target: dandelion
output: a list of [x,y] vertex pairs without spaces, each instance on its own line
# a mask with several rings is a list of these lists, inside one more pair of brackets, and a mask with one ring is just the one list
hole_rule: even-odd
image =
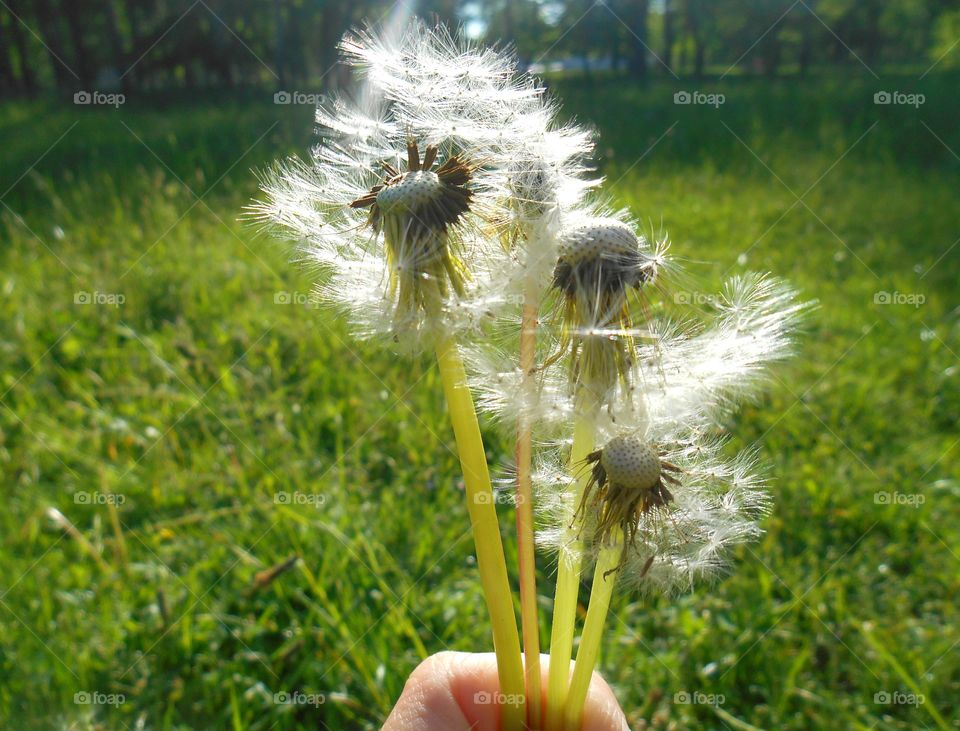
[[[651,297],[673,279],[666,240],[643,237],[627,215],[584,200],[598,181],[590,179],[586,159],[593,146],[587,130],[557,122],[557,107],[533,79],[518,73],[511,56],[473,46],[445,31],[414,22],[397,35],[361,32],[344,39],[340,51],[361,84],[355,97],[332,96],[316,112],[321,139],[308,162],[294,159],[276,165],[262,177],[266,200],[255,205],[253,214],[296,242],[301,258],[322,272],[316,293],[348,318],[359,337],[381,337],[401,352],[435,351],[462,467],[481,583],[492,624],[501,691],[518,702],[502,705],[502,726],[510,730],[527,724],[540,728],[540,680],[534,545],[533,486],[542,523],[537,542],[559,554],[547,694],[547,729],[578,728],[614,585],[662,595],[690,589],[696,581],[719,575],[728,547],[756,536],[768,503],[751,454],[727,459],[723,442],[710,436],[739,402],[757,393],[769,365],[789,353],[792,331],[805,310],[793,291],[771,276],[735,276],[702,318],[669,318]],[[515,430],[517,530],[525,673],[486,457],[460,344],[505,323],[511,331],[510,347],[496,351],[489,336],[469,352],[481,405]],[[581,568],[595,568],[590,600],[573,676],[569,678]],[[562,445],[533,469],[535,436],[545,436]]]
[[[761,532],[758,522],[768,511],[769,499],[756,472],[754,456],[748,452],[728,461],[722,457],[723,442],[693,433],[673,443],[651,441],[648,435],[618,435],[609,440],[587,460],[593,474],[581,504],[581,529],[586,535],[585,559],[595,564],[591,595],[564,714],[567,729],[579,729],[583,705],[598,652],[608,608],[616,583],[646,594],[668,594],[692,589],[696,581],[713,579],[722,572],[729,547],[757,537]],[[548,534],[543,543],[552,543]]]
[[634,316],[631,310],[630,295],[655,278],[660,258],[647,249],[645,240],[638,237],[631,226],[616,219],[600,218],[583,221],[565,231],[553,278],[553,288],[563,296],[560,317],[562,332],[561,348],[570,350],[571,383],[588,392],[597,401],[602,402],[618,381],[628,383],[635,362],[634,337]]
[[[500,262],[497,292],[485,299],[492,310],[495,297],[518,295],[523,300],[516,364],[522,374],[520,388],[528,399],[532,397],[540,301],[556,260],[561,224],[594,182],[586,179],[584,159],[593,147],[588,132],[573,125],[557,123],[557,107],[547,100],[542,86],[517,73],[512,59],[495,51],[470,47],[441,30],[413,24],[399,44],[364,33],[347,40],[343,46],[363,74],[389,98],[400,121],[428,143],[446,139],[471,152],[472,160],[487,173],[496,173],[496,183],[489,186],[497,213],[487,219],[504,245],[505,256]],[[521,614],[530,725],[539,726],[540,657],[530,465],[532,449],[531,424],[528,414],[520,413],[513,422],[516,436],[516,501]]]
[[636,542],[640,521],[655,518],[665,513],[674,499],[666,484],[679,485],[680,481],[675,475],[682,470],[663,458],[658,448],[636,436],[619,436],[612,439],[602,448],[588,455],[585,461],[591,468],[590,477],[582,496],[574,519],[583,519],[590,508],[595,514],[593,543],[602,545],[616,542],[615,537],[621,537],[623,551],[618,569],[626,562],[628,549]]
[[[797,303],[795,293],[773,278],[753,275],[733,279],[718,300],[714,327],[658,325],[661,334],[636,349],[637,361],[627,375],[643,387],[631,395],[640,407],[623,410],[593,423],[601,447],[571,459],[568,479],[555,479],[556,495],[543,501],[552,525],[541,536],[541,543],[560,552],[562,565],[594,564],[593,586],[573,675],[561,709],[567,728],[577,728],[615,583],[619,581],[645,593],[669,593],[693,587],[695,580],[714,577],[723,566],[723,554],[729,546],[759,535],[757,521],[767,510],[767,496],[754,472],[753,457],[749,453],[728,462],[721,457],[722,442],[705,437],[740,400],[756,392],[770,363],[782,358],[790,351],[791,333],[809,306]],[[577,507],[571,519],[569,506],[573,500]]]
[[[578,159],[589,149],[584,132],[573,129],[534,128],[524,153],[509,160],[507,167],[510,219],[506,228],[508,249],[518,253],[521,263],[518,275],[523,302],[521,313],[517,363],[523,402],[530,402],[536,399],[535,373],[540,304],[545,287],[549,286],[551,270],[557,258],[562,222],[578,204],[582,193],[591,185],[579,178]],[[541,691],[540,653],[536,577],[533,503],[531,474],[533,427],[530,411],[520,410],[516,419],[516,484],[517,526],[521,609],[527,688],[531,702],[528,709],[528,721],[533,728],[540,727]],[[549,115],[530,115],[535,121],[549,119]]]
[[[557,354],[548,361],[548,365],[566,355],[568,372],[567,391],[573,399],[573,440],[570,458],[571,465],[579,464],[593,452],[597,414],[602,405],[611,403],[610,397],[618,385],[629,391],[632,374],[636,364],[636,339],[638,332],[633,302],[639,302],[643,286],[655,280],[663,252],[655,252],[625,221],[610,217],[588,217],[569,226],[562,233],[559,255],[553,275],[552,288],[561,301],[554,314],[560,334]],[[580,551],[574,549],[560,554],[551,635],[551,657],[566,658],[571,656],[581,564]],[[547,719],[548,727],[557,727],[566,702],[568,675],[564,662],[553,662],[549,673]],[[573,546],[577,545],[572,517],[586,486],[586,480],[581,478],[576,483],[567,505],[567,530]]]
[[456,241],[448,234],[469,210],[473,192],[470,187],[474,167],[452,155],[434,172],[432,168],[439,152],[436,146],[428,146],[421,162],[416,140],[408,140],[407,145],[407,170],[402,173],[387,163],[382,163],[386,177],[368,192],[350,203],[351,208],[370,208],[369,225],[377,234],[382,232],[391,276],[388,296],[397,302],[396,321],[406,321],[441,310],[443,302],[453,293],[460,297],[465,295],[466,268],[454,247]]
[[504,272],[505,257],[498,241],[517,210],[511,205],[509,163],[518,160],[532,128],[550,135],[539,87],[515,78],[512,60],[489,51],[480,51],[458,42],[444,32],[413,23],[397,40],[364,33],[343,41],[344,59],[354,67],[363,83],[357,103],[338,97],[317,110],[323,138],[309,163],[291,161],[277,166],[263,178],[267,199],[255,212],[296,239],[304,258],[324,271],[318,294],[348,316],[362,337],[388,333],[396,347],[407,350],[435,349],[460,456],[481,579],[491,617],[502,692],[518,702],[502,706],[504,728],[519,728],[523,715],[524,680],[516,624],[484,448],[457,340],[481,325],[510,294],[495,274]]

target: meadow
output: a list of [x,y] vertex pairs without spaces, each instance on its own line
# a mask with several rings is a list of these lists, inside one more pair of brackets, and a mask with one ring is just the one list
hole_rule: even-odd
[[[241,221],[243,208],[258,191],[254,170],[311,144],[311,108],[273,104],[272,91],[132,96],[120,108],[79,106],[54,98],[0,103],[0,566],[0,727],[23,729],[377,729],[419,660],[442,649],[486,651],[489,641],[459,476],[436,367],[429,360],[402,363],[379,343],[358,343],[331,314],[310,304],[311,277],[289,263],[289,252]],[[738,550],[732,575],[691,595],[649,602],[619,596],[600,664],[635,728],[776,729],[945,729],[960,724],[960,419],[960,200],[960,106],[955,77],[851,76],[842,79],[685,81],[635,86],[613,77],[559,79],[550,84],[568,111],[600,132],[599,161],[611,198],[672,240],[671,251],[703,286],[680,296],[699,297],[739,270],[771,270],[819,302],[791,364],[777,370],[768,395],[728,422],[734,446],[755,445],[770,466],[775,507],[761,542]],[[921,106],[873,104],[875,91],[923,92]],[[723,104],[673,104],[677,90],[724,94]],[[544,559],[539,570],[544,627],[548,618],[554,568]],[[511,445],[488,424],[491,463],[506,464]],[[499,505],[509,562],[515,567],[512,509]]]

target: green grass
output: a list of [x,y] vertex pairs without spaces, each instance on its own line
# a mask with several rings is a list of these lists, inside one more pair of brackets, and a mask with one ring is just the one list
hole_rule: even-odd
[[[403,365],[376,345],[356,343],[340,323],[301,302],[312,283],[287,262],[287,252],[236,221],[257,186],[250,170],[310,144],[310,109],[272,105],[269,93],[248,92],[197,99],[175,96],[132,98],[120,110],[102,110],[51,100],[0,105],[0,403],[0,459],[4,500],[0,520],[0,726],[14,728],[377,728],[420,658],[442,649],[488,650],[490,642],[438,375],[429,360]],[[795,361],[779,370],[770,395],[728,424],[736,445],[757,444],[771,465],[776,505],[764,541],[738,552],[735,573],[714,588],[648,604],[620,596],[600,663],[635,727],[770,728],[933,728],[958,722],[960,547],[958,255],[960,159],[956,78],[924,80],[685,83],[633,88],[611,78],[557,83],[569,111],[599,128],[602,164],[614,199],[671,236],[673,253],[710,286],[740,269],[772,270],[821,302]],[[874,106],[871,95],[884,87],[927,94],[920,109]],[[727,95],[721,108],[673,105],[674,91],[699,88]],[[264,589],[254,589],[256,574],[295,555],[303,560]],[[317,708],[274,704],[274,692],[324,693]],[[75,704],[79,692],[124,695],[116,708]],[[923,295],[922,306],[875,304],[882,291]],[[882,692],[922,693],[920,706],[875,704]],[[877,504],[877,491],[925,496],[921,506]],[[677,692],[724,696],[720,707],[673,702]],[[540,566],[543,619],[547,620],[554,567]],[[79,292],[123,296],[119,306],[75,303]],[[124,496],[122,506],[77,503],[79,493]],[[491,458],[505,461],[510,445],[490,429]],[[515,556],[509,508],[501,506],[509,562]],[[273,502],[280,491],[315,497],[312,504]],[[51,520],[49,508],[60,510],[76,533]]]

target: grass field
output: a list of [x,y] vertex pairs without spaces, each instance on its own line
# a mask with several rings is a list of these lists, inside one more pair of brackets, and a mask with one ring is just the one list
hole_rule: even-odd
[[[248,91],[231,95],[132,97],[116,111],[51,100],[0,104],[0,469],[3,475],[0,520],[0,728],[355,729],[378,727],[419,659],[442,649],[487,650],[489,637],[436,368],[428,361],[403,365],[375,344],[356,343],[338,322],[305,302],[312,283],[287,262],[287,253],[237,220],[256,188],[252,169],[310,144],[311,109],[272,104],[272,94]],[[820,303],[795,361],[779,371],[769,397],[745,410],[728,426],[736,445],[757,444],[772,467],[776,505],[763,542],[738,551],[736,572],[717,586],[671,601],[618,600],[601,666],[636,728],[950,728],[960,723],[960,507],[960,310],[957,303],[960,249],[960,106],[954,77],[905,78],[657,84],[639,89],[609,78],[557,82],[568,111],[598,127],[602,167],[615,200],[671,234],[673,254],[712,287],[727,273],[753,268],[782,274]],[[923,92],[923,106],[875,106],[872,94],[880,89]],[[673,105],[679,89],[723,92],[721,107]],[[295,555],[303,560],[267,586],[258,587],[257,575]],[[324,694],[323,704],[300,706],[273,702],[279,692]],[[548,618],[553,568],[540,565],[543,618]],[[509,561],[515,554],[510,507],[500,506]],[[506,460],[510,445],[489,429],[494,461]]]

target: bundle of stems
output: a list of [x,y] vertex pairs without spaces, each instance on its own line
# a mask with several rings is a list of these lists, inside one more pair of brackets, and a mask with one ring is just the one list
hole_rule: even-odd
[[[490,617],[500,685],[500,717],[503,730],[578,731],[602,642],[605,621],[617,584],[659,594],[688,588],[694,579],[714,573],[725,546],[755,536],[765,502],[749,456],[725,461],[720,441],[709,436],[736,397],[750,395],[765,364],[787,353],[790,329],[802,311],[790,289],[761,275],[734,278],[723,293],[712,330],[669,325],[656,335],[645,293],[657,284],[665,247],[640,237],[629,219],[585,198],[590,186],[582,160],[592,148],[589,134],[574,125],[560,125],[541,85],[516,70],[515,60],[415,22],[393,25],[384,37],[370,32],[347,37],[341,45],[344,59],[364,81],[358,102],[342,96],[320,106],[316,116],[324,138],[308,163],[295,159],[277,165],[262,178],[268,201],[253,205],[255,214],[297,241],[300,253],[324,272],[317,295],[347,316],[361,337],[380,337],[406,353],[435,352],[461,465],[483,596]],[[522,647],[491,481],[471,383],[483,390],[482,404],[509,425],[515,441],[517,547]],[[558,553],[547,687],[542,689],[535,542]],[[521,294],[519,338],[468,380],[462,347],[482,347],[489,319],[515,315],[514,293]],[[551,468],[555,479],[541,480],[534,467],[543,429],[570,446]],[[574,644],[581,572],[593,566],[592,590],[572,676],[569,669]],[[535,536],[535,507],[543,526]]]

